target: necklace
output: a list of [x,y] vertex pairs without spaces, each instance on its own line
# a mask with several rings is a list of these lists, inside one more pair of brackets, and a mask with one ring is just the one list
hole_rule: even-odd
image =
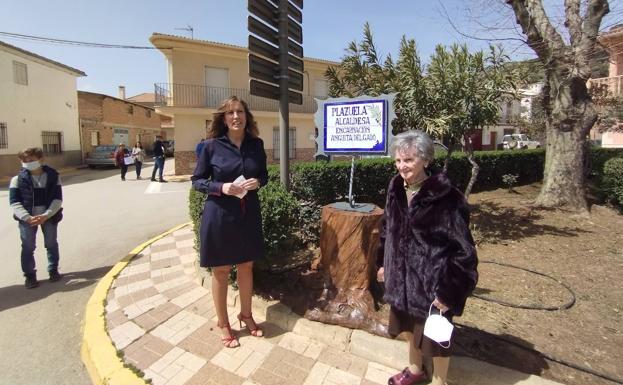
[[33,174],[31,174],[31,176],[34,182],[35,186],[36,187],[40,188],[43,187],[41,182],[44,175],[45,174],[38,175],[40,176],[36,176]]
[[414,183],[408,183],[405,179],[405,186],[409,189],[414,189],[418,188],[419,190],[419,185],[428,178],[428,175],[425,174],[423,177],[418,180],[413,182]]

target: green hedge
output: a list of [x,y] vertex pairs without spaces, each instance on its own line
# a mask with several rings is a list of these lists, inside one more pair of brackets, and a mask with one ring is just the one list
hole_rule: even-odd
[[605,163],[612,158],[623,158],[623,149],[619,148],[604,148],[592,147],[589,153],[589,166],[591,170],[591,174],[600,177],[603,171]]
[[[291,191],[299,200],[324,205],[332,202],[344,200],[347,195],[351,164],[347,161],[321,162],[298,163],[292,166],[291,175]],[[474,156],[475,160],[480,166],[480,172],[473,191],[479,191],[503,187],[502,176],[506,174],[518,175],[517,184],[529,184],[543,179],[544,149],[534,150],[477,152]],[[372,202],[382,206],[385,198],[385,192],[390,178],[397,173],[392,158],[374,158],[356,161],[353,189],[356,201]],[[471,175],[471,164],[463,153],[453,153],[448,165],[448,176],[457,187],[462,190],[466,187]],[[435,158],[434,167],[441,168],[445,159],[445,154]]]
[[623,157],[620,158],[612,158],[604,162],[603,171],[603,189],[608,200],[623,207]]

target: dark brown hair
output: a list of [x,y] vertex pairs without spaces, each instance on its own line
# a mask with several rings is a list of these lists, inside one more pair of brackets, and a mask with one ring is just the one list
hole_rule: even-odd
[[41,148],[37,147],[31,147],[23,150],[18,153],[18,157],[20,160],[24,160],[24,158],[33,156],[39,159],[43,158],[43,151]]
[[223,101],[216,112],[213,115],[213,119],[207,133],[207,138],[217,138],[227,133],[228,129],[227,125],[225,123],[225,115],[233,102],[240,102],[245,112],[246,120],[245,133],[253,137],[259,137],[259,130],[252,114],[246,102],[236,96],[231,96]]

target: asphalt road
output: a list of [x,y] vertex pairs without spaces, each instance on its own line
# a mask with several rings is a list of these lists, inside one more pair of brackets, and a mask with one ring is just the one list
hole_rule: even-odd
[[[60,271],[64,276],[61,282],[51,283],[47,281],[47,260],[41,232],[38,233],[36,257],[40,287],[29,290],[24,289],[20,261],[20,244],[17,224],[12,218],[6,185],[0,189],[0,230],[0,256],[3,266],[0,270],[0,385],[87,385],[91,382],[80,358],[81,330],[86,303],[99,279],[117,262],[136,246],[176,225],[189,221],[187,203],[190,182],[172,182],[165,184],[148,181],[152,168],[148,164],[143,173],[144,180],[135,180],[134,167],[130,168],[125,182],[120,181],[118,170],[81,170],[75,175],[61,177],[64,185],[64,219],[59,225]],[[172,171],[172,161],[166,161],[165,174]]]

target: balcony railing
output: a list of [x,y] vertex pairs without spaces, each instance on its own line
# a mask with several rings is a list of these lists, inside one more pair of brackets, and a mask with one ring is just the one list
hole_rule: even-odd
[[600,87],[606,88],[611,96],[618,96],[623,95],[623,75],[619,76],[602,78],[590,79],[588,84],[589,88]]
[[[266,111],[275,112],[279,110],[279,102],[271,99],[251,95],[248,89],[242,89],[211,87],[200,85],[163,83],[155,84],[155,106],[161,107],[218,108],[222,101],[230,96],[235,95],[247,102],[251,111]],[[289,111],[292,113],[314,113],[317,107],[313,97],[309,96],[303,96],[303,105],[289,104]]]

